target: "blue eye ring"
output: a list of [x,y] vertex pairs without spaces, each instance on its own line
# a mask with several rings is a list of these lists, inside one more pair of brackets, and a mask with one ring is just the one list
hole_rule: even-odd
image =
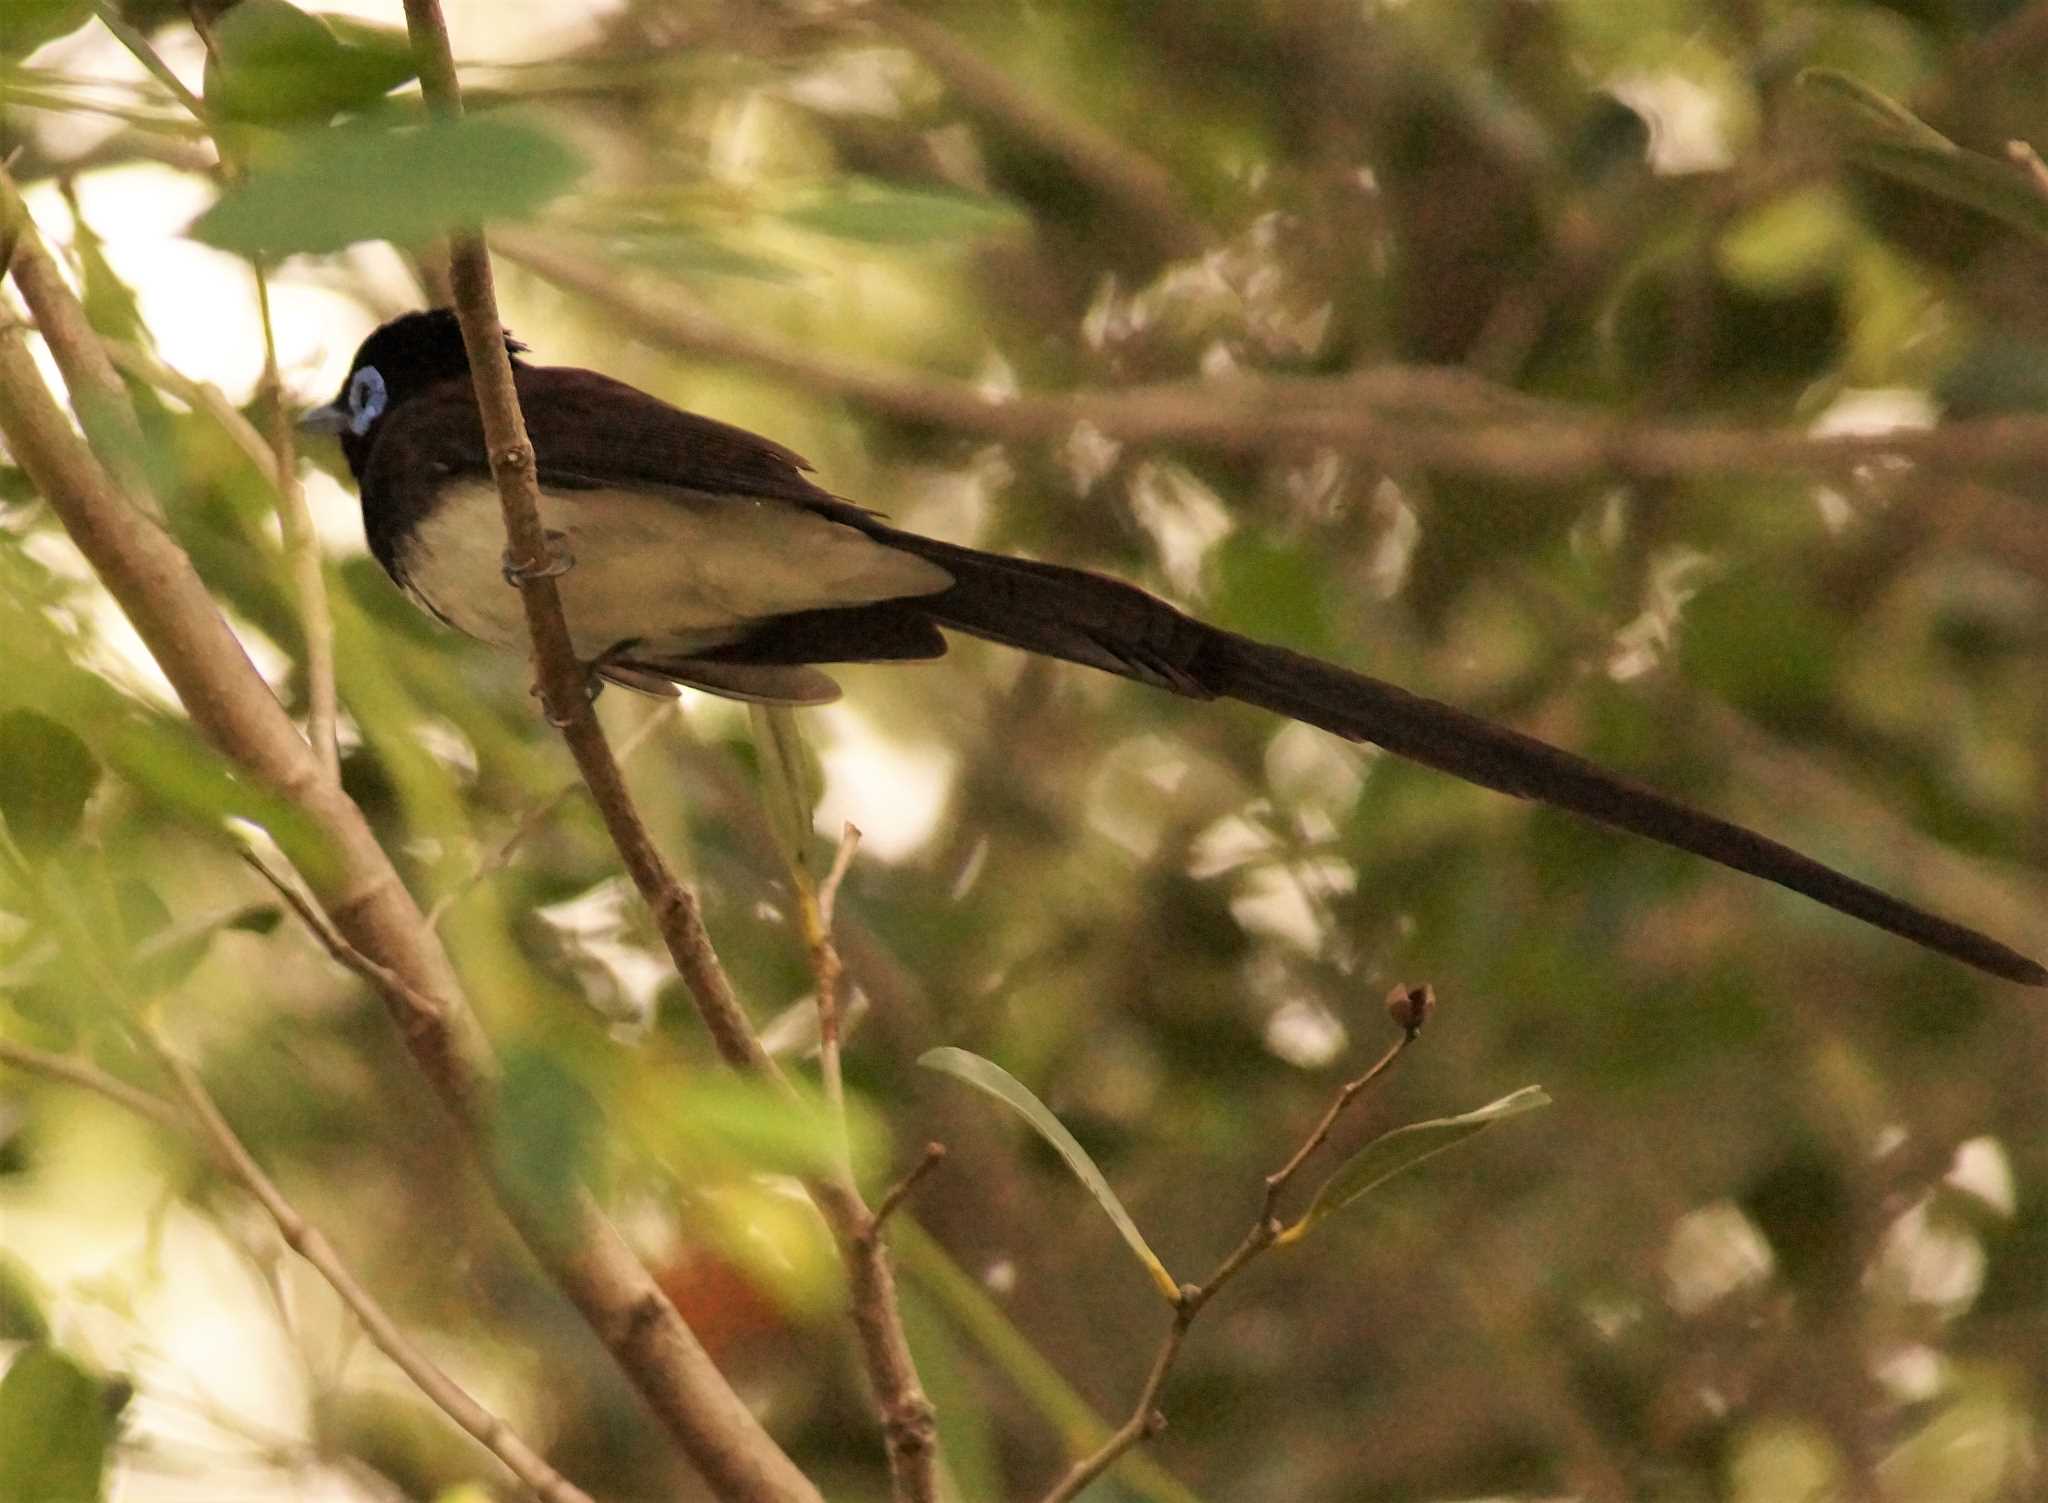
[[388,397],[386,385],[380,373],[375,367],[366,366],[357,370],[351,379],[347,395],[349,432],[359,437],[384,413]]

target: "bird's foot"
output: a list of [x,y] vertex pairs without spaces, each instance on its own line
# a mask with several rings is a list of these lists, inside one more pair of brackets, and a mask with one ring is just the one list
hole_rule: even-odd
[[558,577],[565,574],[575,566],[575,557],[566,546],[566,535],[560,531],[549,529],[544,534],[548,557],[546,562],[537,566],[523,566],[513,558],[509,548],[504,555],[501,566],[505,581],[516,588],[531,580]]

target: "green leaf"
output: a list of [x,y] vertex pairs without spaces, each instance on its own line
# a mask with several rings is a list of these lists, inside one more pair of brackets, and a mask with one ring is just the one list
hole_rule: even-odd
[[576,182],[587,166],[577,153],[539,125],[499,116],[411,125],[365,121],[289,136],[276,159],[227,192],[192,224],[187,233],[211,245],[250,256],[333,252],[362,240],[379,239],[413,246],[455,229],[529,214]]
[[1799,74],[1799,84],[1813,97],[1833,107],[1851,137],[1841,147],[1846,158],[1858,166],[1976,210],[2036,238],[2048,239],[2048,197],[2025,170],[2013,163],[1962,148],[1918,118],[1907,107],[1844,73],[1814,67]]
[[1954,142],[1924,122],[1905,105],[1851,75],[1831,68],[1807,68],[1798,75],[1797,84],[1812,98],[1836,110],[1840,119],[1854,127],[1928,150],[1954,153],[1962,150]]
[[113,1438],[113,1421],[101,1393],[101,1384],[69,1358],[46,1345],[33,1345],[18,1353],[0,1381],[0,1503],[95,1503],[102,1495],[107,1451]]
[[725,277],[785,284],[799,280],[801,273],[791,263],[758,253],[742,251],[714,237],[683,228],[649,227],[617,230],[602,237],[606,252],[616,258],[663,269],[673,274],[707,277]]
[[[687,1091],[674,1090],[672,1082],[663,1082],[630,1113],[633,1121],[664,1137],[664,1151],[718,1155],[751,1172],[764,1171],[804,1176],[831,1172],[838,1163],[837,1131],[820,1103],[794,1102],[756,1081],[729,1075],[695,1080]],[[871,1163],[879,1159],[887,1134],[871,1111],[851,1110],[848,1119],[849,1151],[856,1163]]]
[[322,123],[342,111],[365,108],[416,75],[410,51],[402,34],[377,28],[351,27],[347,41],[327,22],[283,0],[240,0],[216,24],[217,51],[209,55],[204,77],[204,97],[213,112],[226,119],[277,125]]
[[947,1046],[930,1050],[920,1057],[918,1064],[946,1073],[999,1099],[1023,1117],[1058,1153],[1114,1223],[1133,1253],[1169,1300],[1179,1302],[1180,1286],[1153,1251],[1089,1154],[1055,1116],[1028,1088],[994,1062],[959,1048]]
[[497,1179],[546,1234],[561,1238],[573,1232],[577,1192],[594,1164],[604,1134],[601,1107],[582,1082],[545,1050],[527,1047],[508,1054],[497,1102],[490,1147]]
[[789,224],[838,238],[880,245],[906,245],[975,238],[1017,225],[1021,220],[1015,208],[993,198],[936,190],[903,188],[872,180],[854,178],[846,185],[820,191],[780,216]]
[[1551,1098],[1538,1086],[1528,1086],[1475,1110],[1458,1116],[1415,1123],[1390,1131],[1362,1147],[1323,1183],[1303,1216],[1277,1238],[1279,1243],[1293,1243],[1319,1222],[1406,1169],[1469,1138],[1499,1122],[1550,1104]]
[[86,24],[93,14],[93,0],[6,0],[0,6],[0,59],[21,58],[46,43],[71,32]]
[[0,814],[13,838],[26,852],[46,851],[68,840],[78,828],[84,807],[100,778],[100,764],[82,740],[64,725],[36,711],[20,707],[0,715]]
[[40,1342],[48,1339],[49,1329],[42,1307],[43,1297],[33,1273],[25,1263],[8,1253],[0,1250],[0,1342]]
[[754,736],[761,760],[763,800],[773,834],[786,863],[799,870],[808,870],[814,811],[821,788],[795,713],[785,706],[749,705]]
[[131,972],[139,989],[146,993],[164,992],[184,980],[205,956],[215,936],[229,930],[267,935],[281,922],[282,909],[274,904],[253,905],[206,913],[175,923],[160,897],[140,879],[125,878],[116,891],[131,948]]

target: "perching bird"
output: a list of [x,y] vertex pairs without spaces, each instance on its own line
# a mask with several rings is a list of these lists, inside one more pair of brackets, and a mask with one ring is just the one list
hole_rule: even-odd
[[[814,664],[939,658],[949,629],[1095,668],[1196,699],[1235,698],[1494,789],[1577,813],[1778,884],[1984,971],[2031,986],[2048,985],[2048,968],[1987,936],[1885,894],[1744,827],[1701,813],[1541,741],[1357,673],[1199,622],[1139,588],[1089,571],[988,553],[903,532],[811,483],[804,459],[768,439],[680,409],[589,369],[527,366],[509,338],[520,402],[535,453],[543,522],[564,569],[557,582],[575,651],[602,678],[645,690],[680,683],[729,697],[796,706],[829,701],[838,689]],[[446,309],[402,315],[364,341],[337,400],[306,415],[305,427],[337,434],[359,491],[372,554],[411,597],[447,625],[501,646],[522,650],[529,641],[521,601],[506,581],[501,513],[458,320]]]

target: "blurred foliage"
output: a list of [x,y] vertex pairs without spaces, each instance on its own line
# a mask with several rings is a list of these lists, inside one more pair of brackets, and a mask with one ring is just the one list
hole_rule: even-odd
[[[334,349],[422,292],[353,241],[421,242],[472,215],[525,219],[497,268],[508,320],[547,362],[592,364],[808,453],[827,486],[912,528],[1124,574],[1216,620],[1508,718],[2035,950],[2048,945],[2048,513],[2037,474],[1967,465],[1519,480],[1386,465],[1369,445],[996,438],[917,394],[1095,393],[1180,382],[1233,423],[1232,378],[1340,379],[1437,366],[1585,426],[1740,424],[1787,434],[2040,411],[2048,388],[2048,200],[2005,143],[2048,143],[2048,5],[1992,0],[1356,4],[1356,0],[904,0],[899,7],[690,0],[557,7],[575,42],[467,70],[471,120],[427,126],[393,32],[262,0],[199,6],[216,44],[204,63],[184,3],[106,6],[179,63],[208,120],[153,83],[110,84],[120,49],[76,0],[0,2],[0,134],[106,335],[155,344],[124,225],[64,215],[98,171],[182,174],[209,131],[240,169],[190,231],[361,305]],[[1154,1291],[1052,1149],[915,1060],[943,1044],[995,1061],[1064,1126],[1167,1268],[1205,1271],[1245,1233],[1270,1173],[1388,1038],[1377,998],[1426,979],[1442,1002],[1426,1035],[1353,1111],[1295,1203],[1388,1131],[1541,1081],[1556,1106],[1399,1179],[1251,1270],[1197,1323],[1162,1402],[1172,1428],[1089,1497],[2003,1500],[2039,1496],[2048,1359],[2048,1037],[2038,1003],[1775,891],[1305,732],[964,642],[943,665],[845,671],[850,711],[805,717],[833,813],[870,831],[840,899],[840,940],[867,1011],[845,1058],[862,1177],[879,1192],[935,1138],[951,1148],[900,1226],[913,1329],[961,1498],[1033,1497],[1135,1395],[1165,1321]],[[693,1497],[695,1484],[489,1204],[366,989],[331,963],[243,859],[318,861],[318,847],[199,741],[19,472],[0,464],[0,1042],[68,1053],[145,1090],[164,1088],[124,1025],[146,1003],[190,1052],[255,1152],[399,1316],[571,1476],[611,1498]],[[450,637],[344,546],[328,557],[348,787],[438,922],[507,1068],[492,1151],[541,1204],[592,1186],[757,1410],[832,1498],[881,1498],[887,1487],[829,1240],[787,1180],[831,1150],[816,1124],[726,1085],[590,810],[514,659]],[[495,1472],[352,1340],[328,1300],[175,1136],[35,1074],[0,1074],[0,1478],[33,1461],[79,1498],[193,1473],[455,1496]],[[617,692],[600,709],[621,737],[663,716],[628,768],[656,835],[700,886],[711,931],[757,1019],[802,1002],[811,981],[744,711],[694,700],[681,718]],[[173,528],[288,706],[305,712],[305,643],[264,476],[207,415],[136,383],[147,454]],[[1442,385],[1407,420],[1457,429]],[[535,239],[589,273],[539,269]],[[910,382],[880,401],[848,373]],[[677,312],[657,328],[618,293]]]

